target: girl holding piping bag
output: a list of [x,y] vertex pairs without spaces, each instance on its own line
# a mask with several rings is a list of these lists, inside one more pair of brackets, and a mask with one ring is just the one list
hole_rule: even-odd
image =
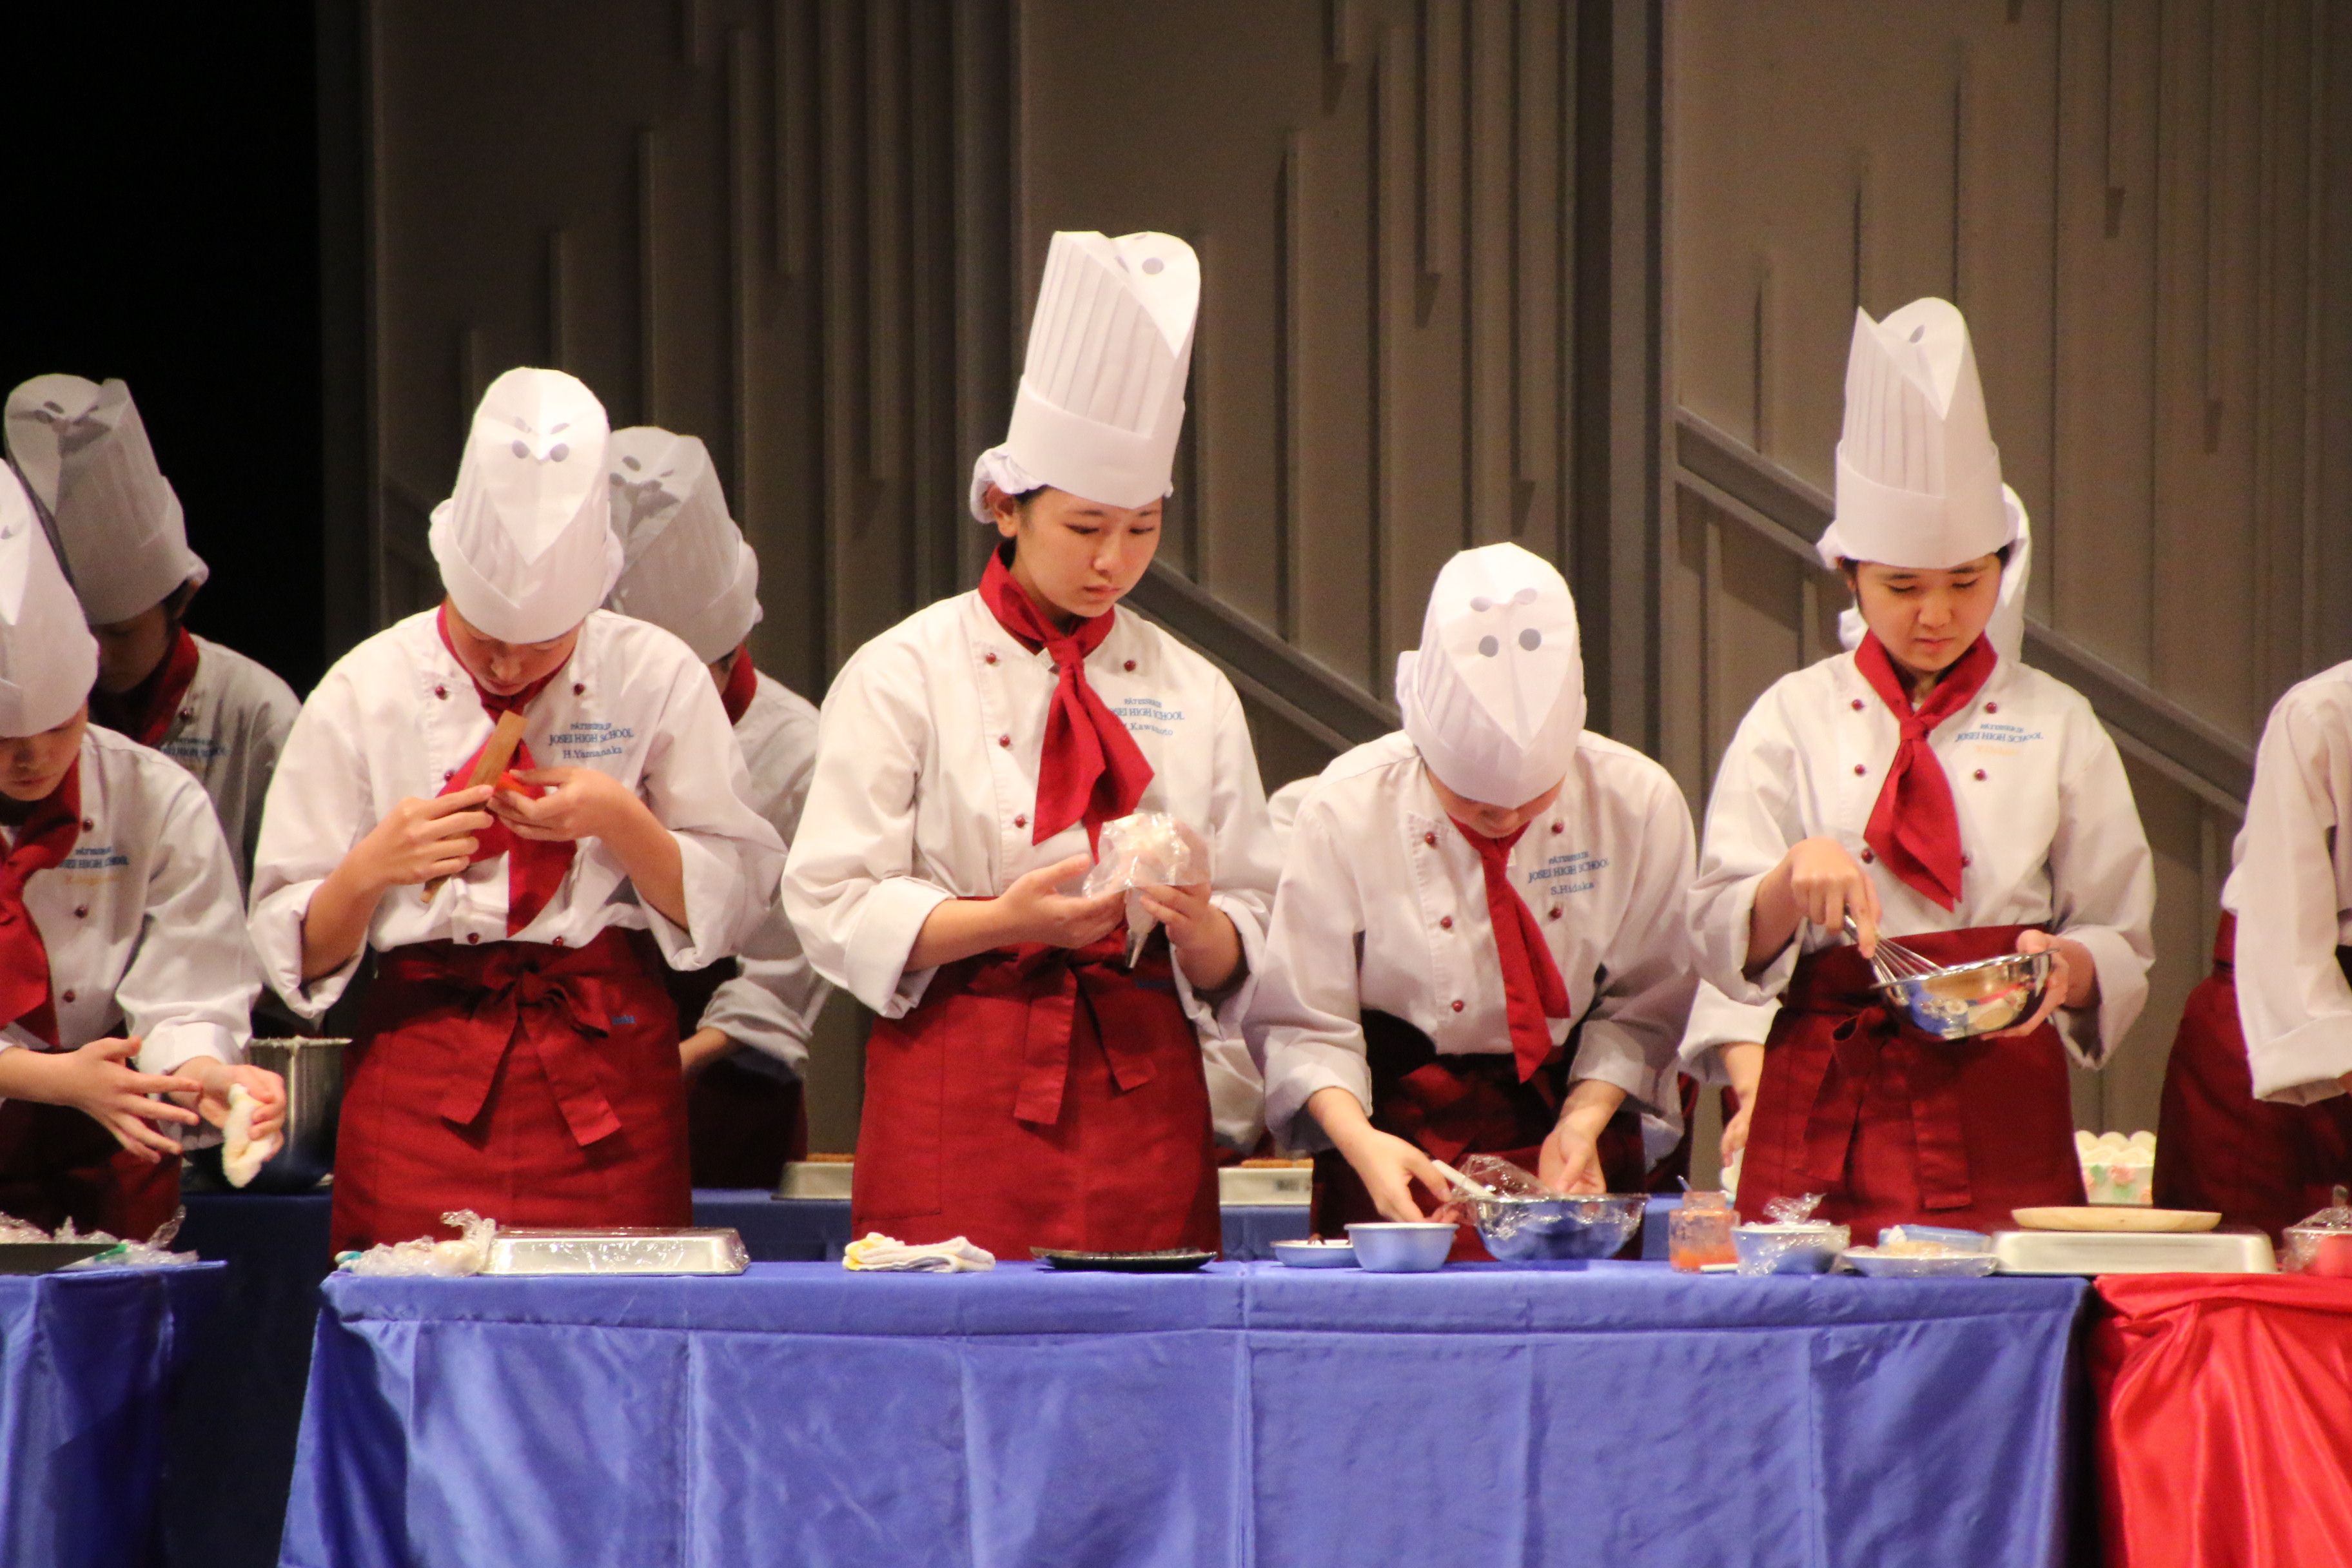
[[473,421],[453,496],[434,512],[431,539],[446,597],[362,644],[330,670],[297,721],[268,796],[256,870],[251,932],[269,981],[299,1013],[315,1017],[338,998],[369,943],[380,959],[347,1059],[331,1226],[337,1249],[443,1234],[442,1213],[468,1207],[507,1225],[682,1226],[691,1218],[677,1026],[661,969],[697,969],[731,952],[766,915],[782,852],[773,829],[743,803],[749,781],[709,674],[680,640],[659,628],[600,609],[623,560],[610,528],[604,411],[583,384],[557,371],[514,369],[492,383]]
[[[1318,1148],[1316,1231],[1333,1236],[1352,1220],[1416,1220],[1453,1191],[1432,1163],[1486,1152],[1511,1160],[1561,1192],[1641,1191],[1647,1164],[1675,1147],[1682,1129],[1675,1057],[1693,990],[1684,906],[1695,858],[1689,810],[1670,775],[1651,759],[1582,728],[1585,704],[1575,607],[1560,574],[1526,550],[1503,542],[1458,553],[1437,576],[1418,650],[1400,656],[1396,689],[1405,728],[1335,760],[1298,807],[1247,1030],[1265,1062],[1269,1124],[1286,1146]],[[1467,1228],[1456,1236],[1456,1258],[1488,1256]]]
[[[1965,322],[1951,304],[1928,298],[1875,321],[1857,313],[1836,468],[1836,517],[1818,545],[1822,560],[1847,578],[1864,632],[1854,647],[1780,679],[1749,710],[1726,754],[1715,784],[1690,910],[1705,977],[1735,1004],[1780,1003],[1767,1042],[1722,1047],[1725,1072],[1740,1102],[1725,1143],[1743,1150],[1738,1204],[1751,1220],[1776,1196],[1825,1193],[1819,1217],[1852,1224],[1864,1243],[1888,1223],[2005,1226],[2015,1205],[2082,1204],[2066,1063],[2102,1067],[2145,1001],[2153,899],[2152,862],[2115,747],[2078,693],[2021,663],[1988,632],[2025,542],[2023,509],[2001,481]],[[1951,1043],[1929,1040],[1880,1006],[1868,962],[1882,931],[1941,965],[2048,950],[2055,954],[2044,1004],[2032,1018],[2002,1034]]]
[[[1118,604],[1151,561],[1181,423],[1200,276],[1191,247],[1166,234],[1056,233],[1051,243],[1010,434],[975,464],[971,509],[1000,536],[978,590],[931,605],[859,649],[823,705],[816,772],[785,877],[784,903],[817,970],[876,1012],[854,1184],[854,1226],[919,1243],[963,1236],[991,1251],[1023,1258],[1033,1246],[1118,1251],[1220,1246],[1211,1082],[1250,1079],[1239,1026],[1276,876],[1256,763],[1236,694],[1214,668]],[[1104,824],[1139,810],[1170,812],[1208,844],[1209,879],[1141,892],[1155,929],[1129,968],[1120,896],[1074,897]]]

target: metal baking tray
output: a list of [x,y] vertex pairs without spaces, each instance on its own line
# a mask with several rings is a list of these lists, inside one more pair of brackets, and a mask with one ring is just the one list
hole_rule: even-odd
[[50,1273],[114,1249],[115,1243],[34,1241],[30,1242],[0,1244],[0,1275],[34,1275]]
[[848,1161],[792,1162],[785,1165],[775,1198],[782,1200],[846,1200],[852,1196],[854,1164]]
[[491,1239],[484,1274],[515,1276],[580,1276],[734,1275],[744,1272],[750,1258],[738,1232],[732,1227],[715,1228],[501,1229]]
[[2068,1232],[2012,1230],[1994,1233],[1992,1249],[2001,1273],[2017,1274],[2081,1275],[2172,1273],[2275,1273],[2275,1255],[2267,1236],[2252,1230],[2221,1230],[2200,1233]]
[[1218,1172],[1222,1205],[1276,1205],[1306,1206],[1311,1202],[1313,1172],[1309,1163],[1294,1165],[1245,1165],[1223,1167]]

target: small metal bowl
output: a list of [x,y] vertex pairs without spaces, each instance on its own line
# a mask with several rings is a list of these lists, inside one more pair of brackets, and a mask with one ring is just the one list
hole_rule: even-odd
[[2006,1029],[2031,1017],[2042,1002],[2053,963],[2053,954],[2048,951],[2034,954],[2011,953],[1997,958],[1943,968],[1918,977],[1895,981],[1877,987],[1894,1013],[1921,1032],[1941,1040],[1955,1041]]
[[1503,1261],[1591,1259],[1613,1256],[1642,1224],[1647,1201],[1643,1194],[1526,1198],[1503,1195],[1462,1200],[1490,1254]]

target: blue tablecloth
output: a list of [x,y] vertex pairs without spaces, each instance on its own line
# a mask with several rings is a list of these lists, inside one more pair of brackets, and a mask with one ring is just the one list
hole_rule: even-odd
[[197,1326],[220,1292],[223,1269],[198,1265],[184,1268],[92,1270],[39,1276],[0,1276],[0,1562],[16,1568],[73,1564],[102,1568],[152,1562],[158,1553],[158,1479],[163,1468],[167,1405]]
[[2063,1542],[2068,1363],[2084,1283],[2070,1279],[1917,1282],[1679,1276],[1651,1263],[1515,1270],[1486,1265],[1410,1278],[1228,1263],[1186,1277],[1055,1275],[1024,1264],[970,1276],[856,1276],[828,1265],[777,1264],[725,1279],[329,1281],[282,1561],[291,1568],[422,1564],[706,1565],[820,1564],[2053,1564]]

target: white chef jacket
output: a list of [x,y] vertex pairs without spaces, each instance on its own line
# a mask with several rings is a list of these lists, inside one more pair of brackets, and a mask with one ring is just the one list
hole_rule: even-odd
[[2080,1016],[2062,1007],[2054,1019],[2070,1052],[2084,1067],[2100,1068],[2142,1009],[2152,955],[2153,865],[2119,756],[2086,701],[2070,688],[2027,665],[2002,658],[1968,709],[1940,723],[1928,739],[1950,784],[1965,858],[1959,907],[1948,911],[1885,871],[1866,850],[1864,834],[1901,737],[1898,721],[1845,651],[1777,680],[1743,719],[1717,774],[1690,911],[1705,978],[1734,1002],[1761,1005],[1784,992],[1800,953],[1845,941],[1810,925],[1751,982],[1743,974],[1755,889],[1799,840],[1832,837],[1862,862],[1874,882],[1890,937],[1994,925],[2042,924],[2089,949],[2098,972],[2101,1003]]
[[[784,876],[782,901],[816,971],[884,1017],[902,1017],[919,1003],[935,970],[908,970],[907,958],[932,908],[953,897],[996,897],[1020,876],[1089,850],[1082,824],[1034,846],[1032,826],[1044,736],[1056,679],[1049,654],[1027,649],[1003,627],[975,590],[932,605],[863,646],[844,667],[823,706],[816,771]],[[1178,996],[1201,1034],[1219,1138],[1241,1148],[1253,1139],[1256,1079],[1239,1025],[1262,963],[1264,929],[1278,875],[1254,750],[1239,700],[1223,675],[1133,611],[1115,605],[1116,625],[1086,661],[1088,686],[1126,725],[1154,772],[1137,809],[1171,812],[1210,844],[1213,903],[1234,921],[1250,973],[1215,1007],[1199,998],[1177,965]]]
[[[691,971],[736,952],[766,916],[782,859],[782,840],[744,800],[751,792],[743,762],[707,668],[670,632],[601,609],[586,616],[572,657],[530,706],[524,739],[539,766],[595,766],[633,787],[679,844],[689,931],[637,900],[618,858],[597,839],[583,840],[555,897],[514,940],[583,946],[609,926],[650,930],[672,967]],[[359,960],[302,985],[301,924],[312,893],[352,848],[404,798],[433,798],[479,749],[494,727],[468,675],[442,642],[432,610],[410,616],[358,646],[330,670],[298,717],[269,791],[254,878],[250,930],[267,980],[300,1015],[317,1018],[340,996]],[[427,905],[421,884],[393,889],[375,908],[368,938],[378,951],[438,939],[469,943],[507,940],[508,857],[495,855],[449,879]]]
[[2352,1069],[2352,992],[2336,961],[2335,948],[2352,942],[2352,837],[2341,826],[2352,818],[2352,662],[2322,672],[2290,689],[2273,707],[2260,742],[2252,792],[2221,901],[2237,918],[2234,970],[2238,1005],[2256,1097],[2297,1104],[2314,1103],[2342,1093],[2337,1077]]
[[[1246,1031],[1266,1075],[1268,1125],[1287,1148],[1328,1147],[1305,1102],[1324,1087],[1344,1087],[1372,1110],[1372,1087],[1360,1016],[1364,1008],[1390,1013],[1423,1032],[1441,1054],[1511,1054],[1506,999],[1478,854],[1447,816],[1408,736],[1399,731],[1338,758],[1298,809]],[[1570,1001],[1570,1018],[1550,1020],[1556,1045],[1582,1025],[1571,1079],[1597,1079],[1622,1089],[1669,1147],[1681,1131],[1675,1057],[1694,984],[1682,904],[1693,873],[1694,837],[1687,806],[1669,774],[1643,754],[1591,731],[1582,734],[1557,803],[1530,822],[1508,856],[1511,879],[1542,927]]]
[[1682,1069],[1702,1085],[1727,1085],[1729,1081],[1721,1061],[1719,1047],[1729,1043],[1766,1043],[1780,1009],[1778,998],[1759,1004],[1735,1002],[1708,982],[1698,983],[1679,1050]]
[[[682,1033],[699,1027],[718,1028],[742,1047],[731,1055],[737,1065],[789,1081],[804,1077],[811,1033],[831,989],[811,967],[780,901],[770,904],[759,929],[746,941],[739,975],[718,987],[698,1021],[680,1019]],[[733,731],[750,775],[748,801],[773,828],[787,849],[795,837],[814,766],[819,717],[816,707],[766,674],[759,674],[754,696]]]
[[300,705],[289,685],[263,665],[233,649],[191,634],[200,658],[193,679],[157,748],[197,778],[212,802],[229,847],[240,889],[247,887],[268,785]]
[[[211,805],[198,784],[159,752],[94,724],[86,730],[79,754],[79,790],[84,828],[65,860],[29,878],[23,897],[47,952],[60,1047],[70,1049],[102,1038],[139,1037],[138,1070],[161,1074],[197,1057],[240,1062],[261,977],[248,946],[236,877]],[[0,1032],[0,1048],[32,1040],[15,1027]],[[216,1131],[185,1128],[191,1144],[214,1141]],[[0,826],[0,837],[13,849],[16,830]]]

